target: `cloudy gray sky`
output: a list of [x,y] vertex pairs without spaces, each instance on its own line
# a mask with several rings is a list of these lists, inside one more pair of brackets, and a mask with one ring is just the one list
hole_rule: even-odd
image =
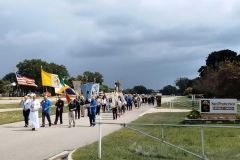
[[86,0],[88,1],[74,0],[0,0],[0,53],[1,57],[0,68],[0,77],[4,76],[7,72],[15,71],[15,65],[21,60],[35,58],[40,58],[49,62],[53,62],[66,65],[72,76],[79,74],[87,70],[103,72],[106,84],[113,85],[114,81],[118,79],[122,82],[124,87],[131,87],[136,84],[142,84],[150,88],[159,89],[168,84],[173,84],[176,78],[185,76],[191,78],[196,77],[198,68],[205,63],[205,59],[210,52],[227,48],[238,52],[240,41],[240,0],[199,0],[197,1],[189,0]]

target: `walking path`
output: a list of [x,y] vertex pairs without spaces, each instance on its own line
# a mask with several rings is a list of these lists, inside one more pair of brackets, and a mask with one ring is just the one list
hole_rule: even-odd
[[[76,128],[68,128],[68,119],[67,114],[63,114],[63,125],[52,126],[52,127],[41,128],[34,132],[29,128],[23,128],[24,122],[19,122],[0,126],[0,150],[1,160],[40,160],[47,159],[65,151],[70,151],[76,148],[81,147],[94,142],[98,140],[98,127],[89,127],[88,117],[81,118],[81,119],[76,121]],[[126,112],[126,114],[114,122],[112,119],[112,113],[105,113],[101,114],[103,122],[109,122],[128,123],[136,119],[143,113],[147,111],[153,107],[146,105],[139,109],[135,109],[130,112]],[[113,132],[121,128],[120,126],[116,125],[102,125],[102,135],[104,136]],[[54,121],[54,115],[50,118]],[[165,97],[163,101],[165,101]]]
[[[36,132],[32,132],[30,128],[23,128],[24,123],[22,122],[4,125],[0,126],[0,150],[1,160],[39,160],[47,159],[51,157],[64,151],[68,151],[94,142],[98,140],[98,128],[97,126],[93,128],[89,126],[88,118],[86,117],[77,120],[75,128],[68,128],[68,121],[67,114],[64,114],[64,125],[59,125],[51,127],[41,128]],[[127,123],[137,119],[140,114],[148,110],[150,106],[144,106],[139,109],[135,109],[131,112],[128,112],[123,116],[116,121],[112,120],[112,113],[106,113],[102,114],[103,121],[110,122],[116,122]],[[103,125],[102,130],[104,136],[117,130],[120,129],[120,126],[114,125]]]

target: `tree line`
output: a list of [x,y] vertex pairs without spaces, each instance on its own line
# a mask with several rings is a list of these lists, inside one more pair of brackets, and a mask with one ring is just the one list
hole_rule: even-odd
[[225,50],[215,51],[210,53],[206,59],[205,65],[201,66],[198,71],[199,76],[193,79],[189,79],[186,77],[180,78],[175,81],[175,85],[167,85],[160,91],[164,94],[176,94],[180,95],[197,94],[202,94],[206,97],[232,98],[240,98],[240,91],[239,93],[240,87],[240,55],[237,54],[237,52],[227,49]]
[[[21,62],[19,62],[16,66],[18,73],[23,76],[34,79],[36,83],[38,86],[38,88],[27,86],[21,86],[21,90],[23,90],[27,92],[29,91],[33,91],[40,92],[44,91],[44,88],[41,83],[41,66],[44,71],[55,74],[59,75],[59,77],[64,79],[66,84],[70,86],[71,87],[73,87],[72,80],[80,81],[83,83],[92,82],[99,83],[100,85],[100,89],[105,92],[109,90],[108,86],[104,84],[104,81],[103,76],[101,73],[97,72],[86,71],[82,74],[80,74],[75,77],[71,77],[68,70],[65,65],[61,65],[54,63],[49,63],[40,59],[32,59],[30,60],[25,60]],[[13,72],[11,72],[7,74],[0,80],[0,94],[12,92],[13,94],[17,90],[19,86],[11,86],[12,83],[17,83],[16,74]],[[54,88],[48,87],[47,86],[48,91],[53,92],[54,92]]]

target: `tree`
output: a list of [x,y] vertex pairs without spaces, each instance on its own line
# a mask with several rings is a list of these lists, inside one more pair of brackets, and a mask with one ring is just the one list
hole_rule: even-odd
[[180,78],[175,81],[176,85],[179,89],[180,90],[178,90],[181,95],[183,95],[185,90],[189,87],[189,84],[190,80],[188,78],[184,77],[182,78]]
[[126,94],[134,94],[134,93],[133,89],[128,89],[130,88],[123,90],[123,93]]
[[203,77],[201,77],[195,80],[193,87],[198,93],[203,93],[207,96],[209,97],[238,98],[240,97],[239,88],[240,90],[240,81],[239,83],[240,75],[240,62],[233,62],[235,63],[230,62],[226,62],[218,65],[218,70],[213,69],[209,69],[207,74]]
[[166,85],[168,86],[163,87],[163,89],[159,91],[164,95],[174,95],[172,94],[176,95],[177,93],[177,88],[176,87],[171,85]]
[[206,60],[206,64],[205,66],[201,66],[199,70],[198,70],[200,78],[201,77],[205,77],[203,76],[207,75],[207,72],[212,69],[217,70],[219,65],[228,61],[231,62],[240,62],[240,56],[235,52],[227,49],[225,50],[215,51],[209,54]]
[[0,94],[4,93],[5,91],[5,87],[4,89],[5,85],[5,82],[2,80],[0,80]]
[[37,85],[40,86],[41,86],[41,65],[46,72],[50,72],[51,73],[56,74],[62,77],[69,77],[69,75],[68,71],[64,65],[60,65],[53,63],[48,63],[45,61],[40,60],[42,59],[33,59],[31,60],[24,60],[24,61],[17,64],[17,67],[20,74],[27,77],[35,79]]
[[101,85],[100,86],[100,91],[104,92],[105,93],[109,92],[109,89],[107,85],[103,84]]
[[134,86],[132,90],[133,90],[134,93],[141,94],[148,94],[148,90],[145,86],[141,85],[137,85],[139,86]]
[[6,74],[2,79],[3,81],[7,81],[11,83],[16,82],[16,74],[13,72]]
[[82,74],[84,75],[79,75],[75,78],[78,80],[82,81],[82,83],[86,83],[91,82],[99,83],[100,85],[104,82],[103,75],[101,73],[97,72],[86,71]]
[[188,87],[184,92],[183,95],[189,95],[193,93],[193,88],[192,87]]
[[228,61],[232,62],[237,60],[237,53],[233,51],[227,49],[225,50],[215,51],[209,54],[208,58],[207,56],[206,65],[209,66],[214,67],[214,68],[218,66],[221,62],[224,62]]
[[8,81],[0,80],[0,94],[5,93],[9,93],[9,92],[11,89],[10,82]]

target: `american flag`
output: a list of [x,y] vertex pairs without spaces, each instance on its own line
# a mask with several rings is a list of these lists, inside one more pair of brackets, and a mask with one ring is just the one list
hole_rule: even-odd
[[17,72],[16,75],[17,82],[19,85],[30,86],[39,87],[35,84],[35,80],[33,79],[22,76]]

